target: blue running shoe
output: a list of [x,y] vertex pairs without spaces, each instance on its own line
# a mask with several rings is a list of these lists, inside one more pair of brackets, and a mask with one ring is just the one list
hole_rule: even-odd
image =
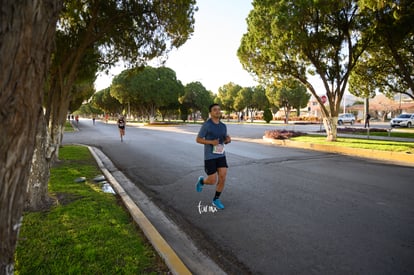
[[224,208],[224,206],[220,200],[221,199],[214,199],[212,202],[212,204],[218,208],[218,209],[223,210]]
[[203,187],[203,178],[204,177],[200,176],[196,184],[196,190],[197,192],[201,192]]

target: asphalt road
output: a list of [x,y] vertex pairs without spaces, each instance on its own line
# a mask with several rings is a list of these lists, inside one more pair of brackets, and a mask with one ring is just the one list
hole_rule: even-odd
[[195,134],[201,126],[165,127],[127,127],[125,141],[120,142],[116,125],[98,122],[94,127],[90,120],[80,120],[79,132],[64,134],[64,143],[82,143],[98,147],[136,184],[194,239],[196,244],[203,249],[229,273],[278,274],[414,274],[414,168],[319,152],[281,147],[237,138],[260,138],[265,130],[275,126],[228,125],[228,131],[234,141],[226,147],[229,168],[226,186],[221,198],[226,210],[215,212],[199,206],[209,206],[214,193],[214,187],[208,186],[200,193],[195,192],[195,183],[199,175],[203,175],[203,147],[195,142]]

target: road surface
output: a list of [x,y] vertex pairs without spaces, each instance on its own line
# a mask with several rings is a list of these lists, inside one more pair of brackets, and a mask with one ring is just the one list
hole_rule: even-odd
[[192,237],[194,242],[230,274],[414,274],[414,168],[387,164],[379,162],[319,152],[281,147],[257,142],[247,142],[236,137],[255,139],[262,136],[265,129],[279,126],[228,125],[228,131],[234,141],[226,147],[229,168],[226,186],[221,198],[226,208],[222,211],[215,212],[209,206],[214,195],[214,187],[206,186],[201,194],[194,191],[198,176],[203,175],[203,147],[194,141],[200,125],[176,127],[127,127],[125,141],[120,142],[116,125],[98,122],[94,127],[91,120],[80,120],[80,132],[64,133],[64,143],[82,143],[98,147],[137,185]]

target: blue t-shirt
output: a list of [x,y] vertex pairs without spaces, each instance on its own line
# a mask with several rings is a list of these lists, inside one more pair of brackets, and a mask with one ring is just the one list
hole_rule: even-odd
[[[224,142],[227,136],[227,128],[225,124],[220,121],[218,124],[214,123],[211,119],[208,119],[202,126],[198,134],[198,137],[203,138],[207,140],[210,140],[219,139],[219,143],[224,146]],[[213,153],[213,145],[208,144],[204,144],[204,159],[206,160],[218,158],[225,156],[225,152],[222,154],[217,154]]]

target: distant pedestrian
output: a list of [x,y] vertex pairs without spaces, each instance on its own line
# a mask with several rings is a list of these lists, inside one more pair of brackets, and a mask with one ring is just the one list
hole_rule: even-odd
[[212,202],[218,209],[224,209],[224,206],[219,198],[224,188],[228,167],[225,154],[224,145],[231,142],[231,138],[227,134],[227,128],[225,124],[220,121],[221,115],[220,105],[216,104],[213,104],[209,106],[210,117],[201,127],[196,139],[196,143],[204,144],[204,161],[205,171],[207,175],[207,178],[200,176],[196,184],[196,188],[197,192],[201,192],[204,184],[213,185],[217,184],[215,195]]
[[119,130],[121,141],[122,142],[123,142],[123,138],[125,135],[125,128],[126,122],[125,124],[124,116],[120,116],[120,117],[117,122],[117,123]]
[[366,127],[370,128],[370,119],[371,117],[369,113],[368,112],[365,119],[365,123],[364,128],[368,128]]
[[79,120],[79,116],[77,115],[75,117],[76,123],[78,126]]
[[93,121],[93,125],[95,125],[95,121],[96,119],[94,115],[92,118]]
[[74,119],[74,115],[72,113],[71,118],[73,121]]

